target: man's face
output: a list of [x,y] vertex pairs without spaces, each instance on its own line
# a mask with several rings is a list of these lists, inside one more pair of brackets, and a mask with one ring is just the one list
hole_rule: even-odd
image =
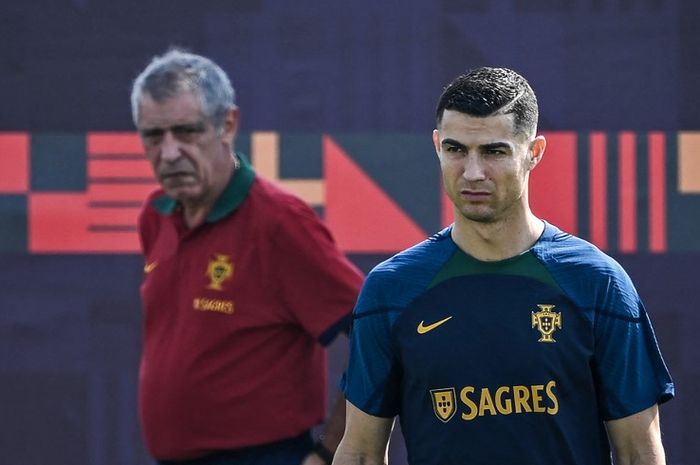
[[167,195],[188,206],[211,203],[224,187],[230,175],[232,143],[238,120],[238,110],[231,110],[222,128],[218,129],[202,114],[200,101],[196,93],[187,92],[161,102],[154,101],[148,94],[144,95],[140,102],[140,112],[137,127],[143,143],[146,155],[153,167],[155,176]]
[[433,132],[433,140],[439,159],[445,188],[458,213],[468,220],[484,223],[501,221],[522,213],[527,206],[527,186],[529,171],[536,165],[544,151],[544,138],[539,137],[532,140],[522,134],[514,135],[513,116],[509,114],[484,117],[475,117],[452,110],[446,110],[438,129]]

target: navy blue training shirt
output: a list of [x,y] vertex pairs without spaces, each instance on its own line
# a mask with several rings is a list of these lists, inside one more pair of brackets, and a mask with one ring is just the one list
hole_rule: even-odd
[[630,279],[618,263],[587,242],[547,224],[541,237],[531,249],[516,257],[496,262],[480,262],[459,249],[450,237],[451,227],[380,264],[369,274],[355,309],[349,364],[342,382],[347,400],[366,413],[384,418],[399,415],[411,465],[462,464],[554,464],[609,465],[612,459],[603,421],[629,416],[673,397],[674,387],[659,350],[650,321]]

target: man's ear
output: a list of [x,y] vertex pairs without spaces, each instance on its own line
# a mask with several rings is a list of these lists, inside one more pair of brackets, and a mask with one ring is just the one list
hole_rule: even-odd
[[438,156],[440,153],[440,148],[441,146],[439,137],[439,133],[438,129],[434,129],[432,135],[433,142],[436,153]]
[[222,127],[222,136],[225,141],[233,141],[237,134],[239,126],[240,118],[240,111],[237,106],[233,106],[228,112],[225,117]]
[[529,154],[530,157],[529,162],[529,169],[531,170],[541,161],[546,149],[546,141],[545,136],[539,135],[530,143]]

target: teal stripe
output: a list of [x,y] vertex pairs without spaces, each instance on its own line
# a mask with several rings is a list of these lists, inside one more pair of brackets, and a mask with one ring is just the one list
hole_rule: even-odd
[[541,262],[529,251],[517,256],[500,261],[488,262],[480,261],[464,253],[461,249],[457,249],[455,253],[442,268],[427,288],[434,287],[441,283],[450,279],[462,276],[492,274],[509,275],[527,277],[546,284],[563,293],[561,289]]

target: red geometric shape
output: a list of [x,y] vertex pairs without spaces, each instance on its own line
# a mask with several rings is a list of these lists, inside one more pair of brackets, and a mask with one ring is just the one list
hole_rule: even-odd
[[87,164],[87,170],[88,178],[123,178],[126,180],[130,178],[151,178],[155,179],[153,175],[152,165],[146,160],[139,160],[119,159],[115,160],[109,159],[88,159]]
[[46,192],[30,194],[28,199],[29,249],[31,253],[139,253],[140,247],[136,225],[141,204],[148,194],[158,186],[153,176],[150,164],[143,155],[143,147],[137,134],[133,132],[106,132],[102,133],[88,133],[86,140],[88,156],[87,165],[88,183],[86,192],[74,193],[54,193]]
[[619,147],[619,167],[618,171],[619,193],[618,201],[619,235],[619,251],[625,253],[632,253],[637,251],[637,171],[636,136],[634,132],[624,131],[619,133],[618,139]]
[[86,145],[86,150],[89,155],[144,155],[144,150],[141,141],[137,133],[133,132],[92,132],[87,134]]
[[545,154],[542,160],[530,173],[529,196],[530,204],[534,214],[543,219],[572,234],[577,234],[578,226],[577,192],[577,136],[575,132],[544,132],[547,142]]
[[107,207],[101,208],[93,206],[89,208],[87,219],[89,227],[93,227],[101,228],[113,226],[117,228],[136,228],[140,206],[128,207]]
[[373,253],[392,253],[411,246],[425,239],[427,235],[352,159],[330,136],[323,135],[324,173],[326,192],[325,221],[331,230],[341,249],[348,252]]
[[24,194],[28,192],[30,175],[29,171],[29,135],[26,133],[12,133],[8,132],[0,134],[0,194]]
[[607,185],[607,135],[603,132],[591,132],[589,139],[589,145],[590,173],[589,186],[590,198],[589,202],[590,208],[589,214],[590,234],[590,238],[591,242],[604,251],[608,249],[607,230],[607,216],[608,212],[607,203],[608,192]]
[[96,183],[89,183],[87,190],[87,201],[92,202],[143,202],[150,193],[159,186],[155,181],[151,184],[121,183],[116,184]]
[[[91,222],[96,219],[92,217],[85,193],[66,194],[62,193],[35,193],[29,195],[28,204],[29,234],[29,249],[31,253],[137,253],[140,248],[138,236],[135,230],[135,210],[131,211],[128,220],[129,224],[113,225],[96,225]],[[121,211],[117,216],[125,219]]]
[[648,157],[649,169],[649,182],[648,186],[649,212],[649,250],[653,253],[665,253],[667,250],[667,245],[666,178],[666,135],[662,132],[651,132],[648,136],[649,158]]

